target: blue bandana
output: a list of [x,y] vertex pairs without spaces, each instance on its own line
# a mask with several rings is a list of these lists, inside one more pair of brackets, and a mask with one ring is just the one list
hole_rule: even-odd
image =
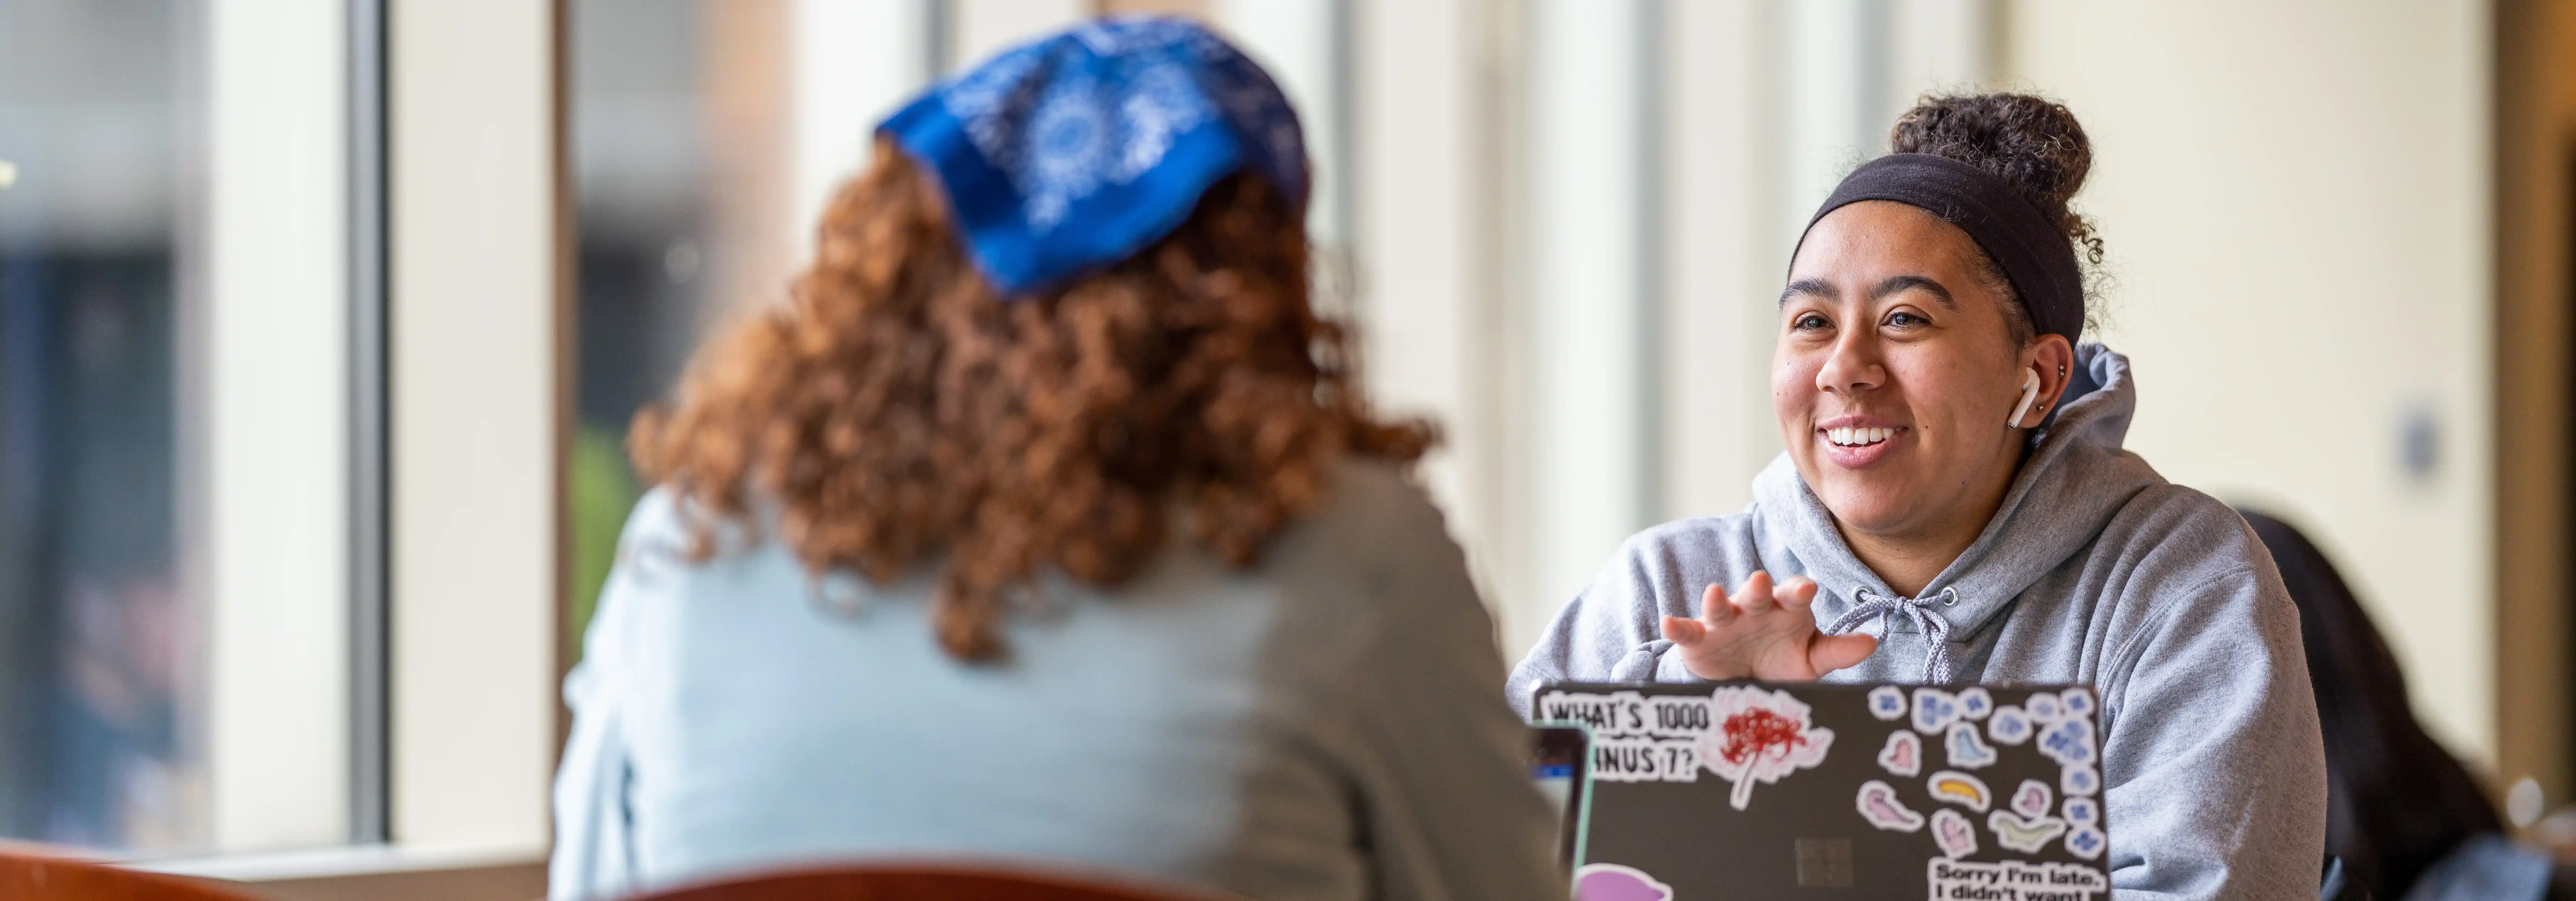
[[1188,218],[1204,191],[1220,179],[1247,168],[1279,189],[1301,211],[1305,201],[1305,158],[1300,127],[1289,103],[1266,73],[1230,45],[1196,24],[1173,18],[1118,18],[1091,22],[1017,47],[933,88],[878,126],[918,162],[934,171],[974,260],[1005,295],[1021,295],[1127,258],[1166,236]]

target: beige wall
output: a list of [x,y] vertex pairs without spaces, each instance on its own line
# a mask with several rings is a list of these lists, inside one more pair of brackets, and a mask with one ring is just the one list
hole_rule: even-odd
[[[2175,481],[2284,513],[2310,531],[2353,580],[2408,670],[2419,714],[2464,757],[2491,762],[2496,746],[2491,170],[2489,29],[2486,4],[2402,2],[2094,2],[2021,0],[2006,13],[2006,76],[2069,102],[2097,144],[2096,172],[2079,205],[2100,220],[2115,275],[2105,339],[2134,358],[2142,403],[2129,445]],[[2399,467],[2400,417],[2410,409],[2429,410],[2439,425],[2439,465],[2427,479],[2410,479]]]

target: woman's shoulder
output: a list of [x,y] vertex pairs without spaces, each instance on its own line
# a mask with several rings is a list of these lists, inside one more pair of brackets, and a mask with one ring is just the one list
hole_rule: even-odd
[[1490,617],[1469,573],[1466,558],[1430,488],[1407,468],[1376,459],[1345,459],[1334,470],[1328,500],[1275,540],[1261,564],[1266,578],[1288,581],[1292,594],[1309,595],[1312,602],[1339,605],[1344,625],[1373,632],[1372,641],[1446,646],[1451,638],[1471,635],[1490,644]]
[[2137,650],[2154,641],[2183,640],[2215,632],[2292,648],[2298,645],[2297,614],[2268,551],[2240,514],[2214,497],[2181,485],[2161,484],[2146,489],[2130,500],[2100,532],[2085,566],[2084,584],[2118,587],[2100,593],[2095,615],[2107,617],[2113,659],[2134,660]]
[[[712,510],[668,485],[648,490],[632,507],[618,537],[597,608],[603,618],[614,608],[623,608],[623,618],[638,623],[682,615],[700,596],[808,598],[814,591],[804,567],[778,538],[777,514],[758,505],[745,514],[733,514]],[[729,610],[738,611],[744,604],[732,604]]]
[[776,516],[762,504],[745,514],[729,514],[707,509],[703,502],[688,496],[675,487],[665,484],[647,490],[632,507],[618,539],[621,555],[631,549],[653,548],[686,551],[703,536],[714,554],[740,553],[760,545],[760,538],[770,532]]
[[2184,577],[2209,577],[2235,571],[2270,571],[2270,557],[2257,536],[2234,509],[2214,497],[2190,487],[2163,482],[2139,491],[2104,525],[2094,553],[2113,553],[2128,570]]
[[1416,467],[1370,457],[1349,457],[1336,463],[1331,473],[1328,499],[1319,517],[1352,516],[1373,520],[1400,519],[1427,509],[1437,513],[1437,508]]
[[[1354,457],[1337,462],[1331,472],[1324,500],[1301,517],[1295,529],[1325,539],[1309,542],[1342,557],[1353,555],[1371,557],[1408,554],[1415,542],[1450,540],[1446,515],[1415,469],[1376,458]],[[1282,543],[1296,543],[1297,536],[1281,535]]]

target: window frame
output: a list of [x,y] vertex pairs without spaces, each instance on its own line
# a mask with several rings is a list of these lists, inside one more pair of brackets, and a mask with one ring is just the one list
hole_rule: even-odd
[[132,861],[140,869],[251,883],[287,897],[336,898],[541,895],[550,829],[550,785],[563,719],[555,694],[563,669],[556,633],[564,598],[562,469],[570,412],[570,221],[563,139],[562,4],[495,0],[346,0],[347,70],[347,410],[348,798],[345,843],[304,849]]

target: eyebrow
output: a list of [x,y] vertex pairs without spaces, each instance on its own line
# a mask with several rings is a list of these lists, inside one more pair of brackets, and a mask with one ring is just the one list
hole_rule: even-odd
[[1838,299],[1838,293],[1831,284],[1821,279],[1807,278],[1790,283],[1779,298],[1779,304],[1783,306],[1794,296],[1803,295],[1814,296],[1830,301]]
[[1885,279],[1871,290],[1872,299],[1882,298],[1909,290],[1921,290],[1932,295],[1940,305],[1946,309],[1956,311],[1957,305],[1951,293],[1942,284],[1928,277],[1917,275],[1899,275]]
[[[1882,281],[1871,290],[1870,295],[1874,300],[1910,290],[1921,290],[1932,295],[1939,304],[1946,309],[1955,311],[1957,307],[1955,299],[1945,286],[1929,277],[1911,274],[1894,276]],[[1830,301],[1839,300],[1839,292],[1827,281],[1815,277],[1795,281],[1788,285],[1778,300],[1783,306],[1794,296],[1811,296]]]

